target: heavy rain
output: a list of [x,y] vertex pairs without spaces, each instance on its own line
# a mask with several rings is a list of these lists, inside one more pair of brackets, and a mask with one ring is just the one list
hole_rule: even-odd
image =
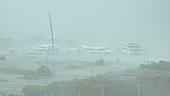
[[169,44],[170,38],[170,1],[168,0],[1,0],[0,3],[0,66],[0,96],[169,96],[170,92],[170,42]]

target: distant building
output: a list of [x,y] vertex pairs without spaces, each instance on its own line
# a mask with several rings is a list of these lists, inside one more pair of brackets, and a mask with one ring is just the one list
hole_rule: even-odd
[[133,43],[127,43],[126,45],[121,48],[121,53],[125,54],[134,55],[142,55],[142,49],[140,45],[141,44]]

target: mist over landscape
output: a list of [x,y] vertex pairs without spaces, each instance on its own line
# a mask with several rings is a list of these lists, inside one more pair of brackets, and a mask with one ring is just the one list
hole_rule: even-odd
[[[142,79],[159,77],[168,78],[169,73],[168,68],[170,68],[170,37],[170,1],[168,0],[0,0],[0,13],[1,11],[0,20],[0,95],[5,96],[12,94],[19,96],[47,96],[46,93],[41,94],[34,92],[39,95],[31,94],[27,85],[33,85],[29,88],[34,88],[34,85],[40,86],[44,86],[40,89],[47,87],[51,88],[51,83],[56,84],[55,89],[61,83],[61,87],[68,91],[68,88],[67,81],[72,80],[72,89],[77,88],[78,91],[71,90],[67,92],[62,93],[62,91],[52,93],[55,95],[47,95],[50,96],[82,96],[89,96],[89,94],[95,96],[104,96],[103,91],[105,89],[100,89],[97,82],[99,81],[100,83],[107,82],[108,86],[113,83],[118,84],[123,84],[125,90],[128,85],[116,79],[112,80],[107,78],[101,79],[104,76],[114,76],[116,72],[119,76],[114,78],[126,79],[127,81],[126,75],[131,76],[130,80],[133,78],[137,78],[135,82],[135,87],[139,83],[145,83],[141,88],[157,86],[147,81],[146,82]],[[165,85],[158,85],[166,88],[158,91],[161,92],[156,95],[148,93],[142,95],[138,94],[138,96],[167,96],[169,87],[165,86],[169,82],[168,79],[163,79],[166,80]],[[99,91],[92,91],[85,90],[89,83],[91,89],[102,90],[102,94],[95,94]],[[108,91],[107,96],[113,96],[112,91]],[[136,94],[126,95],[127,96],[136,96]],[[75,81],[78,79],[82,79],[85,81]],[[125,96],[115,92],[118,96]],[[151,73],[146,76],[144,74],[148,72]],[[91,85],[89,79],[94,81]],[[63,80],[67,82],[58,82]],[[85,84],[87,85],[78,86],[78,85]],[[134,71],[137,75],[132,74]],[[134,88],[132,90],[139,91]],[[144,93],[146,90],[140,91]],[[17,84],[21,82],[20,86]],[[151,93],[156,92],[152,90]],[[117,83],[113,82],[116,80]],[[112,88],[111,86],[107,88]]]
[[49,1],[43,0],[45,1],[19,0],[15,1],[7,0],[1,0],[1,26],[0,31],[1,33],[0,38],[11,38],[15,40],[27,39],[31,39],[33,35],[42,34],[47,36],[51,36],[50,31],[48,15],[48,11],[52,11],[51,12],[55,38],[65,38],[69,37],[74,40],[83,44],[98,45],[110,43],[118,47],[126,43],[131,42],[140,43],[150,51],[152,55],[160,56],[156,54],[162,55],[162,58],[166,58],[169,59],[169,51],[170,47],[168,42],[169,40],[170,21],[169,16],[169,9],[170,0],[164,0],[163,1],[157,0],[142,0],[137,1],[131,0],[130,1],[124,0],[109,0],[105,1],[101,0],[73,0],[69,1],[67,0],[57,1],[53,0]]

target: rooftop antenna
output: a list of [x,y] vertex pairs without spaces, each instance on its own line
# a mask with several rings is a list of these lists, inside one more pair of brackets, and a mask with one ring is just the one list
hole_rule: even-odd
[[52,42],[52,48],[54,52],[54,40],[53,31],[52,22],[51,18],[50,11],[48,11],[50,23],[51,32]]

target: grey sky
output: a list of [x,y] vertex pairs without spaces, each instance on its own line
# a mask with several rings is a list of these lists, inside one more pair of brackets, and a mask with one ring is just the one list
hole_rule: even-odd
[[159,53],[161,56],[170,58],[170,42],[169,44],[170,38],[169,39],[170,33],[170,0],[0,0],[0,13],[1,11],[0,20],[0,37],[21,38],[29,38],[34,35],[39,34],[48,34],[50,37],[50,31],[48,15],[49,9],[51,12],[54,30],[56,37],[62,38],[70,36],[73,40],[79,40],[86,44],[103,44],[110,43],[114,45],[121,45],[128,42],[136,42],[140,43],[153,53]]

